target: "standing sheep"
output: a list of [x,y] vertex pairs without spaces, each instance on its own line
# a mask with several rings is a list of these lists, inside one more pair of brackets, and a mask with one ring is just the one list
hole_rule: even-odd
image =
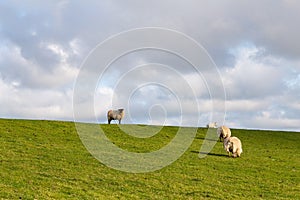
[[223,143],[225,151],[229,154],[228,155],[229,157],[231,152],[233,154],[231,155],[235,158],[236,157],[240,157],[241,153],[243,152],[242,149],[242,145],[240,140],[236,137],[227,137],[229,138],[225,138]]
[[220,140],[221,143],[221,138],[223,138],[223,142],[225,138],[229,138],[231,136],[231,132],[229,128],[225,126],[222,126],[217,129],[217,134]]
[[124,109],[119,109],[117,110],[109,110],[107,114],[108,124],[112,123],[111,122],[111,120],[118,120],[119,122],[119,124],[121,124],[121,120],[122,120],[125,114]]

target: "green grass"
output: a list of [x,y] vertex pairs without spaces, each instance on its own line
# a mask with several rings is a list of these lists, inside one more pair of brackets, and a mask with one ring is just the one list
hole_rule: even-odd
[[[300,143],[300,133],[271,131],[242,130],[232,129],[232,135],[239,137],[242,142],[244,151],[241,158],[228,158],[222,147],[222,143],[218,142],[210,154],[203,159],[199,159],[198,154],[206,133],[206,129],[200,127],[192,144],[185,154],[172,164],[158,171],[147,173],[128,173],[108,168],[90,155],[81,142],[75,128],[74,123],[53,121],[15,120],[0,119],[0,199],[300,199],[300,180],[299,176],[300,162],[299,157]],[[164,127],[158,134],[146,139],[136,138],[123,133],[117,125],[101,125],[102,129],[106,131],[108,136],[116,145],[133,152],[149,152],[157,150],[173,139],[179,127]],[[122,125],[129,130],[136,131],[136,125]],[[140,126],[147,129],[156,128],[151,126]],[[188,132],[191,128],[183,128]]]

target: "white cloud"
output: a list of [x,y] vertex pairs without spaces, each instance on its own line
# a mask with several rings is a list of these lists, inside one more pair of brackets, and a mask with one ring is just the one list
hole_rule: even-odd
[[226,106],[228,123],[232,126],[245,128],[246,127],[270,129],[278,129],[280,126],[287,130],[297,130],[298,125],[294,124],[299,121],[299,120],[290,113],[300,113],[300,112],[295,101],[294,86],[297,85],[297,79],[289,79],[300,72],[296,68],[284,67],[286,66],[290,66],[290,61],[283,59],[278,59],[270,55],[264,55],[264,48],[257,48],[254,46],[246,46],[244,47],[240,47],[231,52],[235,53],[236,61],[235,67],[223,69],[223,77],[227,95],[227,99]]
[[268,101],[261,99],[252,99],[250,100],[244,99],[240,100],[230,100],[226,101],[226,108],[227,112],[252,112],[256,110],[261,110],[267,108],[269,104]]
[[61,45],[57,44],[53,44],[49,43],[50,44],[44,44],[46,49],[49,49],[50,50],[55,54],[60,57],[59,59],[60,61],[65,63],[67,60],[69,56],[67,52],[63,49]]
[[50,119],[70,119],[70,116],[72,116],[72,90],[63,91],[51,90],[37,90],[27,89],[16,87],[14,83],[10,84],[5,83],[0,78],[0,93],[6,95],[1,95],[0,100],[0,104],[3,105],[0,109],[1,117],[24,118]]
[[[284,80],[291,73],[289,69],[283,67],[287,63],[283,60],[279,61],[275,58],[269,58],[267,59],[261,55],[260,56],[261,51],[257,48],[251,49],[246,48],[241,50],[239,54],[236,57],[236,62],[235,66],[226,70],[224,80],[226,87],[229,96],[233,98],[263,98],[270,95],[280,95],[288,87],[284,84]],[[280,67],[278,62],[280,62]],[[265,62],[266,59],[268,62]]]
[[251,119],[251,117],[247,123],[246,121],[244,126],[246,126],[258,129],[266,129],[285,130],[289,130],[300,131],[299,125],[300,121],[299,119],[292,119],[288,118],[278,117],[277,118],[271,117],[271,114],[267,112],[263,112],[261,116],[257,116]]

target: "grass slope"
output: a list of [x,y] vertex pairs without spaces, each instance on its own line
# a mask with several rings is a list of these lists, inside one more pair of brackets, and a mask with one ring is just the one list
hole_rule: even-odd
[[[203,159],[199,159],[198,154],[206,132],[205,128],[199,128],[194,142],[182,157],[172,164],[158,171],[147,173],[135,174],[118,171],[107,167],[92,157],[82,144],[77,134],[74,123],[69,122],[47,121],[12,120],[0,119],[0,199],[149,199],[300,199],[299,172],[300,165],[299,156],[299,149],[300,133],[292,132],[286,132],[243,130],[232,130],[232,134],[240,138],[243,144],[244,153],[241,158],[235,159],[227,157],[225,152],[222,148],[222,144],[218,142],[211,153]],[[159,149],[174,137],[178,127],[164,127],[160,133],[148,139],[138,139],[122,133],[117,125],[101,125],[109,134],[110,139],[122,148],[137,152],[147,152]],[[130,129],[134,130],[134,125],[123,125]],[[187,132],[190,128],[185,128]]]

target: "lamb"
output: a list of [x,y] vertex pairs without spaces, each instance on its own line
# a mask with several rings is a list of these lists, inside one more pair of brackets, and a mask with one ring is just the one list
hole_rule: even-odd
[[242,145],[240,139],[236,137],[228,137],[226,138],[225,138],[223,143],[225,151],[227,152],[229,157],[230,157],[230,153],[232,153],[233,158],[240,157],[242,152],[243,152],[242,149]]
[[124,109],[119,109],[117,110],[109,110],[107,114],[108,124],[112,123],[111,122],[111,120],[118,120],[119,122],[119,124],[121,124],[121,120],[122,120],[125,114]]
[[224,142],[224,139],[229,138],[231,136],[231,132],[229,128],[223,125],[224,126],[219,127],[217,130],[217,134],[220,140],[221,143],[221,141],[222,137]]
[[215,122],[207,124],[207,128],[217,128],[217,122]]

